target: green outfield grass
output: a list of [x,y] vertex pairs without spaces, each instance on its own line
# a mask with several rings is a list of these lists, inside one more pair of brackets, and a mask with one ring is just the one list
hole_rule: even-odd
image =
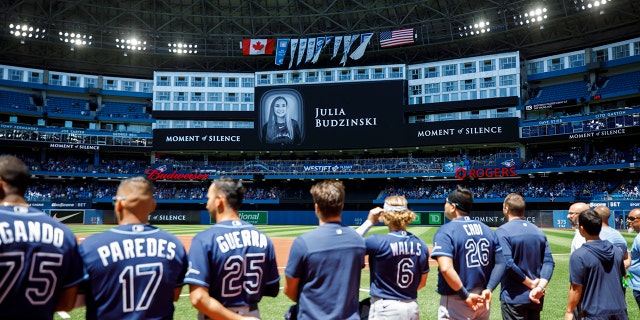
[[[547,289],[544,308],[541,319],[562,319],[564,315],[569,284],[569,277],[568,266],[570,246],[574,230],[545,229],[554,257],[556,265],[553,277]],[[427,287],[420,291],[418,299],[420,307],[421,319],[436,319],[439,297],[435,290],[437,278],[437,267],[432,267],[427,283]],[[283,319],[283,314],[292,303],[282,292],[276,298],[264,297],[259,306],[263,319],[268,320]],[[271,237],[294,237],[316,227],[313,226],[257,226]],[[195,319],[197,312],[191,306],[188,296],[188,290],[186,286],[183,290],[183,295],[176,304],[175,319]],[[193,235],[209,227],[205,225],[162,225],[161,228],[178,235]],[[418,227],[409,227],[409,231],[417,235],[431,246],[433,237],[438,228],[434,227]],[[87,235],[106,230],[114,226],[78,225],[71,225],[71,229],[78,235]],[[630,291],[626,295],[629,315],[629,319],[640,319],[640,312]],[[490,319],[495,320],[501,319],[499,295],[499,288],[497,288],[491,306],[492,310]],[[360,299],[368,298],[369,278],[369,271],[365,269],[362,273]],[[71,319],[84,319],[84,309],[80,308],[68,313]],[[388,232],[386,227],[373,227],[369,234]],[[636,233],[623,232],[625,238],[630,246]],[[54,319],[63,319],[58,314]]]

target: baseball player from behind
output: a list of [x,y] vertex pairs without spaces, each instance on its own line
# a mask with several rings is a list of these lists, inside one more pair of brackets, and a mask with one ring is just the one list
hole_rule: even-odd
[[29,169],[21,160],[14,156],[2,155],[0,161],[0,319],[53,319],[54,311],[67,311],[73,308],[79,283],[82,279],[82,261],[79,255],[75,235],[64,225],[41,211],[29,206],[24,197],[30,177]]
[[397,320],[416,320],[420,318],[418,305],[416,301],[418,290],[425,286],[429,270],[428,257],[428,248],[425,242],[406,230],[406,226],[416,219],[416,214],[407,208],[408,202],[404,196],[390,196],[385,199],[383,208],[378,207],[370,210],[367,220],[355,231],[364,236],[369,228],[380,220],[388,226],[389,234],[378,234],[367,237],[365,241],[371,272],[371,282],[370,286],[371,302],[369,313],[369,319],[374,320],[392,319]]
[[273,244],[269,238],[254,226],[241,220],[238,213],[246,190],[240,181],[227,178],[221,178],[213,181],[208,190],[206,207],[216,224],[210,228],[196,235],[193,239],[189,251],[189,270],[184,282],[190,283],[190,295],[193,306],[199,310],[199,319],[254,319],[260,317],[258,303],[264,295],[274,297],[279,293],[279,277]]
[[434,243],[431,257],[437,260],[439,268],[437,288],[436,290],[441,296],[438,312],[438,319],[488,319],[490,314],[489,309],[493,291],[497,286],[504,271],[504,259],[498,238],[494,232],[485,224],[469,217],[474,199],[469,189],[459,188],[451,192],[445,200],[444,212],[447,218],[452,220],[439,228],[434,237]]
[[173,235],[148,224],[149,214],[155,210],[156,203],[153,197],[154,190],[153,183],[144,177],[135,177],[121,181],[114,199],[114,208],[119,226],[104,232],[89,237],[80,244],[80,251],[85,265],[86,293],[86,319],[172,319],[174,311],[173,302],[178,300],[188,265],[186,251],[179,239]]

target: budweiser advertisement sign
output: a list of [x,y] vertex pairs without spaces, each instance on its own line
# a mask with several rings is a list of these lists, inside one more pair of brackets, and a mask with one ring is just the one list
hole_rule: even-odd
[[169,171],[167,165],[163,165],[156,168],[150,168],[145,170],[145,175],[146,173],[148,179],[155,181],[156,180],[204,180],[208,179],[210,175],[206,173],[200,173],[178,172],[177,170]]

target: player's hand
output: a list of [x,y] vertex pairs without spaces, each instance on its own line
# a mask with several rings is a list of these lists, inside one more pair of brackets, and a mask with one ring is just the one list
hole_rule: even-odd
[[488,289],[484,289],[481,294],[483,298],[484,302],[484,307],[488,310],[490,310],[490,306],[492,298],[492,294],[491,290],[487,288]]
[[529,297],[531,301],[537,304],[541,304],[540,300],[545,294],[546,293],[541,287],[537,286],[536,285],[529,293]]
[[368,220],[374,225],[378,223],[380,214],[383,212],[383,209],[379,207],[378,207],[371,209],[369,212],[367,219]]
[[484,299],[482,295],[477,294],[473,293],[469,293],[469,295],[465,301],[468,307],[474,311],[476,311],[484,307]]

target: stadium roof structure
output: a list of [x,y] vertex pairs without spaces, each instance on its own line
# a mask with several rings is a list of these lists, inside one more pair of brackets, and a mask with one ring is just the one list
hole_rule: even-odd
[[[99,0],[2,0],[0,4],[0,63],[36,68],[82,73],[142,78],[151,78],[154,71],[194,71],[253,72],[287,68],[274,65],[274,56],[243,56],[239,45],[243,39],[272,38],[300,38],[347,35],[373,32],[374,36],[363,58],[349,62],[350,66],[401,63],[411,64],[519,50],[525,59],[582,49],[640,36],[640,0],[431,0],[421,1],[305,0],[301,1],[279,0]],[[414,45],[385,49],[380,47],[377,36],[380,32],[413,27],[417,37]],[[515,21],[519,14],[546,7],[547,18],[540,22],[521,25]],[[471,37],[460,37],[459,28],[490,21],[490,32]],[[168,43],[181,43],[198,45],[198,54],[180,55],[169,51]],[[91,36],[91,45],[75,46],[60,39],[66,32]],[[143,43],[139,52],[127,52],[119,47],[117,40],[133,38]],[[9,33],[17,25],[32,27],[45,33],[45,38]],[[312,68],[337,67],[337,62],[326,57],[320,59]]]

